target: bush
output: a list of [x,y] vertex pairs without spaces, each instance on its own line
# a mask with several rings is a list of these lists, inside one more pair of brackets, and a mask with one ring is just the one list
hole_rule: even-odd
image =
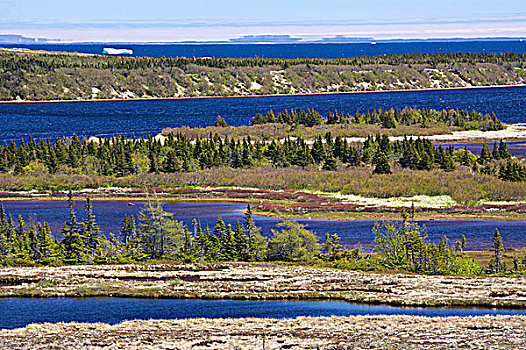
[[282,231],[272,230],[272,237],[269,242],[268,251],[268,259],[275,261],[312,261],[319,253],[319,246],[316,235],[311,231],[305,229],[305,225],[300,224],[294,221],[285,221],[277,225],[281,228]]

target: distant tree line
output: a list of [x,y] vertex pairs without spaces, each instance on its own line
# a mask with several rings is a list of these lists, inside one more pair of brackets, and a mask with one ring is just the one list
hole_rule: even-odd
[[61,68],[121,69],[129,70],[151,68],[163,68],[170,67],[183,68],[190,65],[218,68],[235,67],[253,67],[280,66],[284,68],[296,65],[364,65],[375,64],[382,65],[421,64],[430,65],[464,63],[493,63],[502,64],[508,62],[523,62],[526,58],[526,54],[510,52],[505,53],[414,53],[351,57],[345,58],[300,58],[292,59],[255,57],[249,58],[204,58],[194,57],[190,58],[184,57],[134,57],[90,55],[78,55],[67,53],[41,53],[0,51],[0,70],[7,70],[11,71],[24,70],[33,72],[46,71],[51,71]]
[[127,98],[134,97],[227,96],[254,94],[274,94],[389,90],[395,89],[446,88],[451,87],[523,84],[526,80],[525,55],[512,53],[494,54],[483,53],[411,54],[329,59],[317,58],[308,59],[250,58],[116,57],[53,52],[46,53],[29,51],[17,52],[0,49],[0,100],[62,100]]
[[[328,132],[310,141],[300,137],[281,140],[252,141],[250,136],[239,139],[224,137],[212,133],[207,136],[192,139],[180,133],[170,133],[165,138],[129,139],[119,135],[104,139],[80,140],[76,135],[69,139],[57,138],[54,143],[44,140],[13,143],[0,147],[0,173],[11,173],[17,175],[54,173],[111,176],[122,177],[144,173],[164,173],[193,172],[215,167],[246,168],[267,165],[283,168],[291,166],[304,167],[313,165],[322,171],[333,171],[343,167],[373,167],[373,174],[390,174],[393,166],[416,170],[426,170],[439,169],[448,172],[465,165],[474,171],[498,177],[506,181],[526,181],[526,168],[512,157],[505,142],[495,143],[492,152],[485,143],[478,157],[466,148],[457,150],[453,146],[443,147],[423,138],[406,138],[392,143],[386,135],[368,136],[362,144],[351,143],[341,136],[334,137]],[[218,121],[223,125],[227,123],[219,116]]]
[[270,123],[276,123],[292,125],[304,125],[308,127],[324,124],[358,124],[379,125],[385,128],[396,128],[398,125],[419,126],[423,128],[427,128],[438,123],[461,128],[465,130],[480,130],[484,131],[501,130],[504,128],[501,122],[493,112],[490,114],[482,114],[475,111],[470,112],[456,109],[438,111],[433,109],[421,108],[423,109],[405,107],[404,109],[392,108],[387,110],[375,109],[366,113],[361,113],[358,111],[353,115],[339,111],[330,112],[325,118],[321,116],[319,112],[313,109],[309,109],[306,111],[302,109],[281,111],[275,114],[273,110],[269,110],[265,115],[257,114],[252,118],[251,122],[253,125]]

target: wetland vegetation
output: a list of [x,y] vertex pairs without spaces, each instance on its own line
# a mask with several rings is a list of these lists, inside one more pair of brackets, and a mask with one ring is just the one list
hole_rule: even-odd
[[523,275],[526,267],[526,257],[516,253],[505,257],[504,245],[497,228],[494,233],[492,258],[483,264],[465,253],[466,237],[451,243],[444,234],[439,244],[428,242],[425,227],[414,221],[414,206],[410,216],[402,210],[402,221],[378,221],[373,228],[374,242],[373,252],[362,253],[358,248],[350,250],[342,245],[338,234],[326,235],[324,242],[319,242],[316,235],[297,222],[286,220],[273,229],[270,237],[265,238],[260,233],[261,229],[255,225],[250,204],[241,224],[238,220],[234,228],[218,217],[214,227],[202,227],[198,217],[194,219],[191,228],[177,221],[156,202],[150,202],[140,211],[137,221],[133,215],[124,215],[119,233],[103,233],[97,224],[90,198],[86,200],[84,218],[78,219],[70,191],[68,204],[69,216],[59,235],[53,235],[47,223],[32,223],[28,226],[20,214],[16,222],[0,206],[0,264],[10,266],[41,265],[129,263],[162,260],[189,262],[208,262],[229,261],[252,262],[284,262],[367,271],[408,271],[427,274],[454,274],[463,275],[506,274]]
[[[392,141],[384,132],[357,140],[339,135],[334,136],[331,131],[314,130],[316,125],[334,125],[343,130],[360,126],[378,127],[382,130],[397,130],[400,125],[425,129],[432,125],[443,128],[489,130],[503,129],[502,123],[493,115],[454,110],[407,109],[374,110],[365,114],[357,113],[353,116],[336,111],[323,118],[314,110],[294,110],[255,116],[246,136],[240,137],[229,135],[230,126],[219,116],[213,133],[197,134],[177,129],[165,130],[164,134],[146,139],[126,138],[118,135],[108,138],[93,138],[81,140],[77,137],[23,142],[0,146],[0,183],[5,191],[55,191],[101,187],[164,188],[195,186],[230,186],[276,190],[312,190],[376,197],[400,197],[449,195],[458,203],[472,205],[481,200],[504,201],[524,201],[526,170],[521,158],[512,157],[505,142],[494,142],[492,151],[486,144],[478,155],[470,152],[467,148],[455,150],[452,146],[436,146],[426,138],[404,137]],[[294,129],[302,124],[312,130],[302,129],[307,135],[279,137],[260,134],[262,125]],[[309,138],[311,132],[317,133]]]
[[[162,135],[141,139],[120,136],[27,141],[0,146],[0,185],[3,197],[68,196],[68,218],[61,231],[52,233],[47,224],[0,210],[0,297],[111,297],[261,300],[338,300],[363,303],[434,307],[443,306],[526,308],[526,253],[523,249],[507,249],[498,230],[486,233],[493,250],[480,252],[465,251],[467,236],[451,243],[445,235],[438,243],[429,242],[425,228],[414,219],[429,209],[445,215],[465,213],[520,218],[526,210],[526,168],[522,157],[512,157],[505,142],[495,138],[476,155],[467,149],[437,146],[424,136],[471,130],[490,132],[506,128],[494,114],[482,114],[475,111],[408,108],[361,111],[335,111],[323,116],[315,110],[264,111],[255,115],[250,126],[231,127],[219,116],[214,127],[165,129]],[[518,85],[526,82],[525,54],[412,54],[340,59],[232,59],[113,57],[0,49],[0,101],[33,101],[254,95]],[[473,340],[482,347],[520,347],[524,342],[524,317],[466,318],[435,319],[405,316],[364,316],[278,320],[209,320],[133,321],[113,326],[102,324],[58,324],[32,325],[15,331],[0,331],[0,347],[103,347],[156,346],[204,347],[265,348],[341,347],[342,341],[362,347],[423,348],[473,347]],[[368,213],[397,220],[378,220],[373,229],[375,250],[368,252],[343,247],[337,234],[328,235],[321,241],[303,225],[286,219],[265,238],[254,223],[250,205],[243,220],[230,227],[219,217],[213,227],[202,226],[198,216],[190,227],[176,220],[154,199],[136,217],[124,215],[120,232],[101,232],[88,197],[83,216],[75,211],[72,193],[141,199],[147,191],[159,193],[159,198],[224,198],[263,203],[259,210],[269,213],[339,215]],[[354,203],[355,197],[389,201],[367,205]],[[420,196],[425,205],[409,205]]]

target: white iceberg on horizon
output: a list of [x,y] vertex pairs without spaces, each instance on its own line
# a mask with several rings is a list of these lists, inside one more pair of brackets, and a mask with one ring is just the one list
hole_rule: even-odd
[[107,48],[103,48],[102,52],[103,54],[114,55],[131,55],[133,54],[133,50],[131,49],[125,49]]

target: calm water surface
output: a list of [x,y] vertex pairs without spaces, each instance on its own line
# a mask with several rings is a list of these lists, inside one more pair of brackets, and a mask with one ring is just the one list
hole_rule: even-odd
[[[521,247],[526,246],[526,221],[455,220],[432,220],[420,222],[427,226],[427,231],[430,241],[438,243],[443,233],[448,237],[451,243],[462,238],[463,233],[468,240],[466,250],[475,250],[488,249],[492,247],[491,239],[495,228],[499,229],[506,247]],[[213,228],[219,215],[226,223],[235,226],[237,220],[243,221],[244,214],[239,210],[247,208],[245,204],[229,203],[209,203],[179,202],[177,203],[164,203],[164,209],[174,214],[174,218],[185,223],[192,230],[192,220],[196,218],[200,219],[203,227],[207,225]],[[302,219],[297,221],[305,225],[316,233],[323,242],[327,233],[331,234],[336,233],[341,237],[342,243],[348,247],[358,247],[367,251],[371,250],[374,237],[371,231],[375,220],[356,220],[350,221]],[[66,201],[1,201],[8,212],[14,215],[22,214],[25,220],[29,222],[48,221],[53,232],[57,237],[61,237],[60,232],[68,216],[67,205]],[[133,202],[134,206],[129,206],[127,202],[121,201],[101,201],[93,200],[93,207],[97,220],[103,232],[109,232],[118,233],[124,214],[132,214],[136,216],[145,202]],[[280,221],[274,218],[254,215],[254,219],[257,225],[262,228],[262,233],[267,237]],[[77,201],[77,216],[82,218],[84,201]]]
[[183,126],[200,127],[213,125],[218,115],[222,115],[231,126],[246,125],[256,113],[264,113],[270,109],[277,111],[295,108],[315,108],[325,115],[336,109],[353,114],[356,110],[365,111],[380,108],[415,106],[421,108],[447,109],[456,108],[489,113],[494,111],[501,120],[507,123],[526,122],[526,87],[456,90],[395,92],[300,96],[272,96],[253,98],[231,98],[139,101],[78,102],[64,103],[20,104],[0,104],[0,143],[26,139],[31,135],[36,139],[70,136],[74,133],[80,136],[105,136],[119,133],[128,136],[134,135],[142,137],[159,133],[163,128]]
[[450,41],[436,42],[404,42],[392,43],[378,42],[374,45],[366,43],[284,44],[159,44],[42,44],[35,45],[15,44],[1,44],[0,47],[23,48],[38,50],[76,52],[86,53],[101,54],[104,47],[127,48],[132,48],[135,56],[162,57],[246,57],[285,58],[332,58],[412,53],[479,53],[483,52],[490,53],[502,53],[509,52],[522,53],[526,52],[526,41],[514,40],[505,40],[491,41],[472,41],[454,42]]
[[84,299],[66,298],[32,299],[6,298],[0,300],[0,328],[9,329],[23,327],[31,323],[56,322],[100,322],[114,324],[127,320],[140,319],[222,318],[243,318],[247,317],[268,318],[294,318],[302,316],[340,316],[363,315],[409,315],[439,317],[456,316],[511,315],[526,315],[526,310],[463,309],[429,308],[407,308],[358,304],[353,304],[342,302],[260,301],[200,300],[146,299],[112,298],[88,298]]

